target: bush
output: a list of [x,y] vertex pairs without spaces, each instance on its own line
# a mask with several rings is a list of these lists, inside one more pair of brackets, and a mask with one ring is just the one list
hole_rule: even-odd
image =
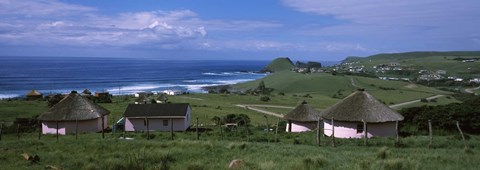
[[428,100],[425,98],[420,99],[421,102],[428,103]]
[[266,96],[263,96],[259,99],[262,101],[266,102],[270,101],[270,97]]

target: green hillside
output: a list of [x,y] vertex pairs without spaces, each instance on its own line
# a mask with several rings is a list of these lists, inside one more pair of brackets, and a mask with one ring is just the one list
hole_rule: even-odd
[[413,52],[403,53],[381,54],[374,55],[367,57],[363,58],[355,57],[350,57],[345,60],[344,59],[344,63],[350,63],[355,62],[354,65],[359,66],[364,66],[368,70],[373,70],[373,67],[382,64],[386,64],[394,62],[400,64],[400,66],[418,71],[419,70],[430,70],[432,71],[443,70],[447,71],[447,76],[456,76],[464,78],[471,78],[480,77],[480,62],[462,62],[463,59],[480,59],[480,51],[459,51],[457,52]]
[[283,92],[283,93],[303,95],[306,94],[312,94],[326,96],[340,99],[345,97],[354,91],[358,88],[365,88],[370,93],[387,104],[394,104],[428,97],[440,94],[449,94],[449,93],[425,86],[398,81],[388,81],[372,78],[353,76],[336,76],[324,73],[312,74],[301,74],[288,71],[277,72],[259,80],[234,85],[235,88],[245,90],[254,88],[263,80],[267,88],[273,88],[275,93]]
[[294,67],[294,65],[292,61],[287,57],[285,58],[277,58],[275,59],[260,71],[263,72],[276,72],[285,70],[289,70]]

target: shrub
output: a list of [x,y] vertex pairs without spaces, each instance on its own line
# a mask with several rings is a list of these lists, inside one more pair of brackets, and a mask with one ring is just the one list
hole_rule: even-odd
[[263,96],[259,99],[262,101],[266,102],[270,101],[270,97],[266,96]]
[[428,103],[428,100],[425,98],[420,99],[421,102]]

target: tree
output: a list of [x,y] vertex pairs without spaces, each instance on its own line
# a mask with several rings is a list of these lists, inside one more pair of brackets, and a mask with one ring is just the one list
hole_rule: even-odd
[[48,107],[52,107],[57,104],[57,103],[63,99],[63,95],[59,94],[55,94],[55,95],[51,97],[47,100],[48,104]]

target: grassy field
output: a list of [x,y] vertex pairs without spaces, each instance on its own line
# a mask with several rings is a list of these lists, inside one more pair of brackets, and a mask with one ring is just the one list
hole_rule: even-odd
[[[401,138],[400,145],[395,146],[393,138],[373,138],[369,140],[369,146],[363,146],[363,139],[336,139],[336,147],[332,147],[330,138],[321,137],[321,146],[315,145],[315,133],[279,133],[279,143],[273,143],[274,134],[259,130],[252,130],[250,136],[246,137],[243,131],[224,132],[224,138],[220,137],[217,130],[202,133],[199,141],[195,141],[195,132],[175,132],[175,140],[170,140],[170,133],[154,132],[155,138],[147,141],[141,133],[134,133],[126,134],[134,140],[126,140],[118,139],[119,133],[115,137],[110,134],[106,134],[106,139],[101,139],[101,134],[80,134],[77,141],[74,135],[60,136],[58,144],[54,135],[45,135],[39,141],[35,133],[25,134],[19,139],[14,135],[4,135],[0,143],[0,163],[3,169],[43,169],[47,166],[69,169],[227,169],[229,162],[235,159],[240,159],[244,161],[244,169],[474,169],[478,168],[480,137],[471,135],[468,141],[469,149],[464,149],[463,144],[457,136],[434,136],[433,146],[427,147],[429,138],[422,136]],[[23,153],[40,156],[40,161],[35,163],[26,160],[22,157]]]

